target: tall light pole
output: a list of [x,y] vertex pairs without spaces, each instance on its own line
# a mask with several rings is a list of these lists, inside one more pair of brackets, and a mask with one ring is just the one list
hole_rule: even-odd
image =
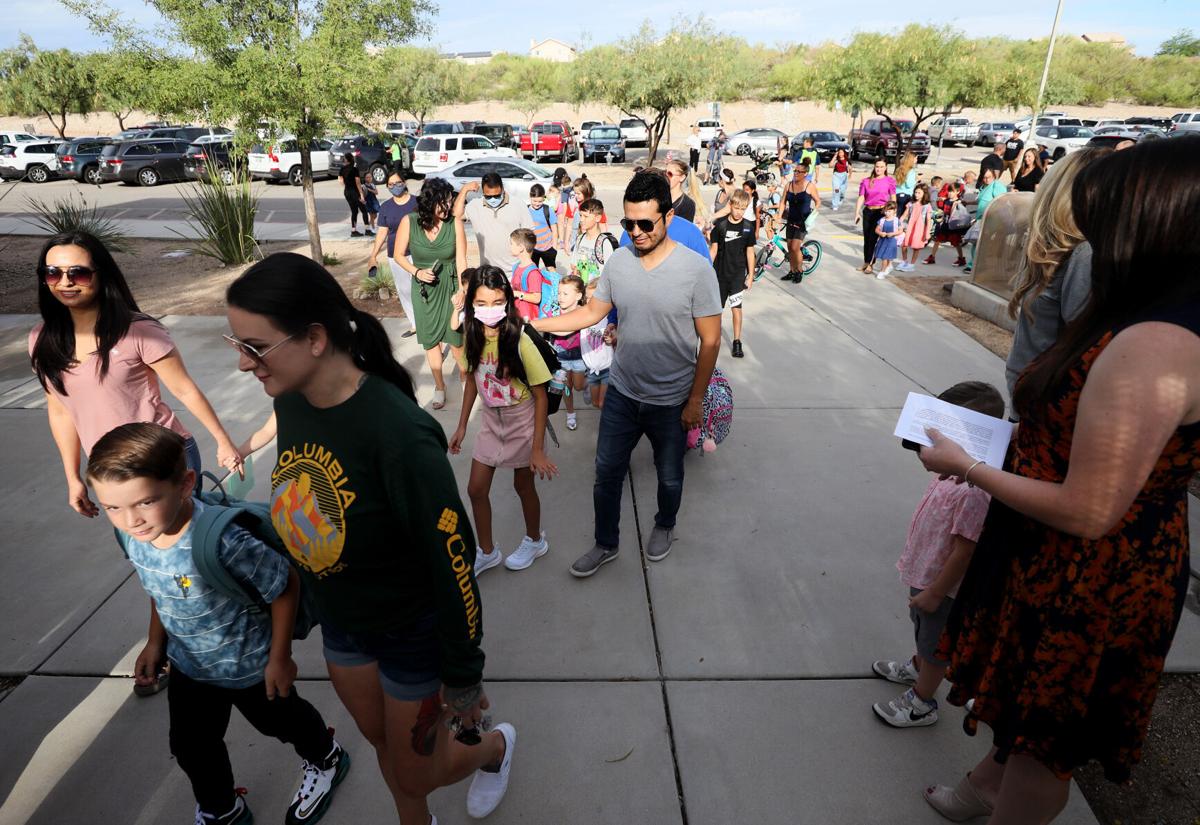
[[1063,7],[1064,0],[1058,0],[1056,12],[1052,27],[1051,34],[1035,107],[1031,124],[1031,131],[1041,110],[1043,97],[1046,87],[1058,29]]

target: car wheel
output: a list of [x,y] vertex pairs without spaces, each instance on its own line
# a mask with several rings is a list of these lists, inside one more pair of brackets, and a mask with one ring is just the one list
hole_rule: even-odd
[[159,181],[159,176],[156,171],[150,168],[144,168],[138,172],[137,180],[140,185],[149,187],[157,185]]
[[44,165],[38,164],[33,164],[26,171],[27,178],[32,182],[37,183],[45,183],[49,178],[49,171]]
[[750,154],[751,148],[748,143],[742,143],[736,147],[736,155],[741,156],[745,156]]
[[373,182],[378,185],[381,185],[386,183],[388,176],[388,169],[382,164],[377,163],[370,167],[370,175]]
[[227,186],[233,184],[235,180],[235,176],[233,170],[229,168],[223,167],[219,169],[218,177],[222,184],[227,185]]
[[97,165],[88,165],[83,172],[83,179],[86,183],[99,186],[102,182],[102,175]]
[[300,186],[303,182],[303,176],[301,166],[294,166],[289,171],[287,178],[289,184],[293,186]]

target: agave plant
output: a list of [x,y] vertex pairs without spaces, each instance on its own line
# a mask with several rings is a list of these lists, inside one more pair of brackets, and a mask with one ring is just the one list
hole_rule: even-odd
[[[230,173],[210,165],[207,171],[208,179],[198,186],[194,185],[181,192],[188,216],[188,223],[199,235],[199,239],[192,239],[191,249],[195,252],[218,260],[227,266],[246,263],[262,256],[258,244],[254,237],[255,220],[260,194],[252,188],[249,172],[245,168],[233,170],[231,184],[225,185]],[[182,237],[189,237],[176,231]]]
[[93,235],[112,251],[132,252],[131,238],[121,230],[116,222],[100,213],[96,204],[89,204],[81,193],[50,203],[34,198],[27,199],[27,209],[33,216],[21,220],[49,234],[83,232]]

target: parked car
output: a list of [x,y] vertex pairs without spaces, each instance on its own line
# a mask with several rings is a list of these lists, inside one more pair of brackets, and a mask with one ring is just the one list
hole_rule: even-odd
[[545,188],[549,188],[553,178],[552,172],[544,167],[523,158],[513,157],[494,157],[462,161],[440,170],[428,173],[425,180],[438,178],[447,181],[457,193],[465,183],[474,181],[479,182],[485,174],[493,172],[499,175],[505,189],[512,198],[528,199],[529,187],[534,183],[541,183]]
[[1153,126],[1135,125],[1112,125],[1092,129],[1096,135],[1114,134],[1118,133],[1127,134],[1153,134],[1157,137],[1165,137],[1168,133],[1164,130]]
[[165,181],[180,181],[186,178],[183,163],[183,157],[189,144],[183,140],[165,139],[143,139],[110,143],[102,148],[100,166],[102,181],[109,182],[117,181],[145,186],[153,186]]
[[591,129],[600,126],[605,125],[604,121],[596,120],[586,120],[581,123],[578,132],[578,134],[586,136]]
[[1132,130],[1125,130],[1114,127],[1107,127],[1097,131],[1093,137],[1085,145],[1090,148],[1114,148],[1118,145],[1127,141],[1136,143],[1146,140],[1162,139],[1168,134],[1158,129]]
[[[579,148],[574,133],[565,121],[544,121],[534,123],[530,134],[522,136],[520,148],[522,156],[537,159],[548,157],[555,157],[561,162],[566,163],[579,157]],[[533,139],[535,134],[538,140],[535,158]]]
[[848,153],[851,147],[838,133],[827,131],[806,131],[798,134],[793,138],[790,145],[793,152],[800,150],[803,146],[804,140],[809,138],[813,139],[813,148],[817,151],[820,163],[828,163],[838,149],[845,149]]
[[498,123],[484,123],[476,126],[475,133],[486,137],[496,145],[503,148],[519,148],[519,140],[515,137],[513,128],[510,124]]
[[1023,131],[1027,129],[1029,124],[1028,120],[1023,124],[1019,122],[1001,121],[984,122],[979,125],[977,135],[974,142],[976,146],[993,146],[996,142],[1006,140],[1011,136],[1013,131],[1019,128]]
[[1053,160],[1058,160],[1070,153],[1086,145],[1095,135],[1091,129],[1081,126],[1062,125],[1058,126],[1041,126],[1034,128],[1033,137],[1026,142],[1031,141],[1049,152]]
[[32,135],[22,132],[0,132],[0,145],[13,144],[13,145],[25,142],[35,142],[39,139]]
[[908,139],[907,149],[916,155],[919,163],[924,163],[928,157],[931,145],[929,136],[922,132],[913,132],[914,121],[910,119],[893,119],[894,126],[899,129],[901,134],[896,133],[885,118],[875,118],[865,122],[861,128],[853,130],[850,137],[852,159],[867,158],[895,158],[900,150],[901,139],[902,135]]
[[1079,118],[1057,115],[1045,115],[1037,117],[1034,123],[1034,127],[1057,126],[1072,126],[1079,127],[1084,126]]
[[56,149],[61,141],[25,141],[0,147],[0,179],[26,179],[34,183],[45,183],[56,176],[57,162]]
[[462,134],[463,130],[460,122],[454,121],[432,121],[425,123],[420,133],[421,136],[447,134]]
[[96,185],[101,184],[100,160],[103,147],[112,141],[109,137],[91,137],[73,138],[62,143],[57,148],[57,176],[63,178],[72,178],[78,181]]
[[620,121],[619,128],[627,146],[632,146],[636,144],[647,147],[649,139],[649,130],[648,126],[644,120],[640,118],[627,118]]
[[940,141],[945,145],[952,145],[959,143],[966,145],[974,144],[980,128],[971,124],[968,118],[960,116],[949,116],[944,118],[940,116],[935,119],[927,130],[931,143]]
[[121,131],[110,139],[114,141],[132,140],[145,138],[149,136],[151,129],[141,128],[129,128]]
[[1200,132],[1200,112],[1181,112],[1172,116],[1171,121],[1171,125],[1169,131],[1173,132],[1180,131],[1195,131]]
[[145,137],[156,139],[171,138],[182,140],[189,143],[202,136],[209,135],[226,135],[231,134],[230,130],[222,127],[176,126],[162,128],[157,128],[150,131]]
[[529,127],[521,123],[515,123],[512,125],[513,135],[513,148],[520,152],[521,150],[521,141],[529,132]]
[[753,151],[774,153],[777,149],[780,138],[787,140],[787,134],[775,128],[753,128],[741,130],[729,136],[725,146],[725,154],[748,155]]
[[385,131],[393,136],[406,134],[413,135],[417,133],[419,126],[416,120],[403,120],[399,121],[388,121],[385,126]]
[[413,164],[413,171],[420,174],[427,174],[442,170],[468,160],[496,157],[515,157],[516,153],[511,149],[498,147],[485,137],[477,135],[453,134],[424,135],[417,141]]
[[[248,165],[252,178],[265,180],[269,183],[286,180],[290,184],[296,186],[303,184],[300,153],[297,140],[293,137],[280,140],[277,144],[269,146],[259,144],[252,147],[248,155]],[[310,154],[313,179],[332,177],[336,176],[330,167],[330,150],[333,145],[330,140],[317,138],[310,143]]]
[[[360,174],[365,171],[369,173],[372,181],[379,186],[385,184],[390,173],[392,163],[390,149],[394,139],[391,135],[371,134],[344,137],[333,143],[330,152],[330,170],[333,176],[339,176],[344,163],[344,155],[348,153],[353,154]],[[401,167],[405,170],[412,170],[412,156],[405,141],[401,140]]]
[[205,135],[198,138],[190,144],[185,152],[183,160],[185,176],[190,180],[210,182],[210,169],[215,172],[217,178],[224,184],[228,185],[234,183],[236,174],[246,168],[247,160],[245,156],[235,150],[233,135]]
[[725,128],[725,124],[719,119],[715,118],[705,118],[697,120],[696,125],[698,128],[702,147],[707,147],[708,143],[717,135],[717,133]]
[[1171,127],[1173,120],[1169,118],[1146,116],[1132,116],[1125,119],[1124,123],[1128,126],[1147,126],[1166,130]]
[[614,161],[623,163],[626,159],[625,141],[618,126],[609,124],[603,124],[591,128],[584,137],[582,147],[582,159],[584,163],[593,162],[607,162],[610,151]]

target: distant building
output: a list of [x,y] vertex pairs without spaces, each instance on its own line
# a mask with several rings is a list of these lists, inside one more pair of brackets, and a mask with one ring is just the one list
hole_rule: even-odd
[[1099,32],[1095,33],[1085,33],[1080,36],[1083,42],[1109,45],[1126,50],[1130,52],[1134,52],[1134,47],[1128,43],[1124,36],[1118,33],[1110,32]]
[[572,46],[562,41],[553,38],[549,38],[539,42],[531,39],[530,43],[529,56],[553,62],[574,62],[577,57],[577,50]]
[[476,65],[490,62],[499,53],[491,51],[473,51],[471,52],[453,52],[443,53],[439,56],[445,60],[451,60],[470,65]]

